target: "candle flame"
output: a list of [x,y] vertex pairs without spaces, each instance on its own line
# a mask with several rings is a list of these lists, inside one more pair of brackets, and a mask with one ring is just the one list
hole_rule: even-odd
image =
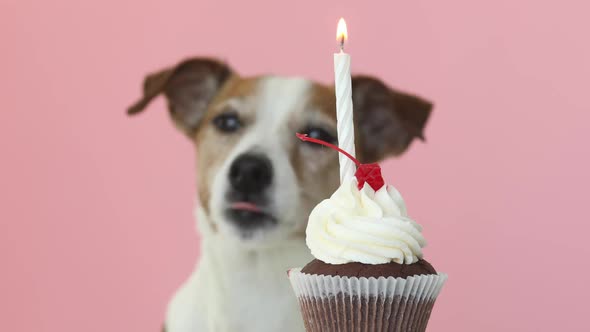
[[344,43],[348,38],[347,28],[345,20],[342,18],[338,21],[337,30],[337,40],[340,44],[342,49],[344,44]]

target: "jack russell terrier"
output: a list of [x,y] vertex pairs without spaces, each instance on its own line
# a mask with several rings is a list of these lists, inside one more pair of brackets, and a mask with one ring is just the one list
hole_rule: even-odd
[[[313,259],[305,243],[305,232],[308,215],[315,205],[332,194],[339,184],[338,156],[336,152],[311,143],[302,143],[295,137],[296,132],[336,144],[335,88],[304,79],[273,76],[241,77],[223,62],[207,58],[193,58],[147,76],[143,86],[143,97],[128,109],[128,114],[138,114],[161,92],[166,96],[171,117],[176,126],[194,142],[197,158],[198,205],[195,212],[202,238],[200,258],[193,273],[174,296],[169,305],[164,329],[168,332],[227,331],[286,332],[304,330],[296,298],[293,294],[286,273],[289,268],[302,266]],[[389,156],[403,154],[414,138],[423,139],[423,129],[433,106],[424,99],[389,88],[378,80],[365,76],[353,76],[352,83],[357,157],[363,163],[376,162]]]

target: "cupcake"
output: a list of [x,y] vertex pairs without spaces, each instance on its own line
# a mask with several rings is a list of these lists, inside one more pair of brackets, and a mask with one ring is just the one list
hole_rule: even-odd
[[[392,185],[385,185],[378,164],[362,165],[352,158],[358,167],[355,177],[345,180],[331,197],[319,203],[310,214],[306,234],[306,243],[315,259],[302,268],[294,268],[289,271],[289,278],[300,305],[305,327],[308,332],[324,331],[425,331],[435,301],[448,276],[437,272],[432,265],[423,258],[422,248],[426,245],[421,226],[408,216],[405,203],[399,192]],[[312,140],[317,143],[333,146]]]

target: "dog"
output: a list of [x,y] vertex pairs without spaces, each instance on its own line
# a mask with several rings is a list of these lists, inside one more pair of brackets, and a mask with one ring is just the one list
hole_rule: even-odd
[[[161,94],[166,97],[171,118],[178,128],[193,142],[196,149],[198,194],[196,212],[197,226],[202,235],[201,256],[193,273],[174,295],[168,307],[164,328],[167,332],[226,331],[287,332],[304,330],[297,301],[292,292],[286,273],[289,268],[303,266],[313,259],[304,241],[307,217],[315,205],[332,194],[339,185],[338,152],[314,144],[301,142],[294,136],[297,132],[332,143],[337,143],[335,93],[333,87],[302,78],[273,76],[242,77],[225,63],[212,58],[190,58],[146,77],[143,86],[143,96],[127,110],[130,115],[139,114],[155,98]],[[376,162],[388,157],[401,155],[414,139],[424,139],[423,131],[432,109],[432,103],[422,98],[390,88],[377,79],[367,76],[352,76],[352,83],[356,150],[358,159],[363,163]]]

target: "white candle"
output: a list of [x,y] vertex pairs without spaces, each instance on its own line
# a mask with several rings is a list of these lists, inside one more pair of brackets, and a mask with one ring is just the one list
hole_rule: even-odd
[[[339,147],[355,157],[354,132],[351,82],[350,63],[350,55],[344,52],[343,47],[347,37],[346,23],[342,17],[338,22],[337,39],[340,43],[340,52],[334,55],[335,87],[337,120],[337,129],[338,143]],[[353,177],[356,171],[356,165],[348,158],[344,154],[339,154],[340,176],[341,183],[346,179]]]

